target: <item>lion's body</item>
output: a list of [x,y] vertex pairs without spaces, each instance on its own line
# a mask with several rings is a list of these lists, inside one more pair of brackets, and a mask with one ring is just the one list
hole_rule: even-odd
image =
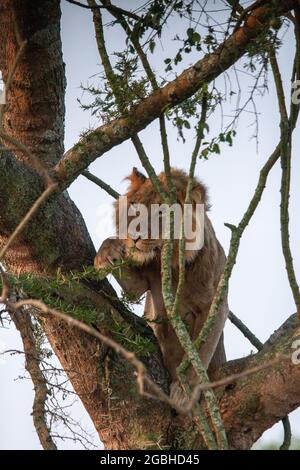
[[[183,352],[176,335],[168,321],[163,300],[161,282],[160,249],[163,240],[132,240],[129,236],[124,240],[113,238],[104,241],[95,260],[95,265],[98,270],[123,258],[130,257],[134,264],[123,268],[123,274],[117,280],[126,292],[134,294],[137,299],[146,292],[145,316],[153,329],[161,348],[165,363],[173,381],[176,381],[176,370],[183,357]],[[199,250],[186,252],[186,266],[185,283],[180,303],[179,310],[193,340],[197,338],[206,319],[225,263],[225,256],[222,248],[217,239],[211,223],[206,213],[204,219],[204,246]],[[224,299],[219,311],[218,318],[208,339],[199,352],[202,362],[207,369],[210,364],[215,369],[225,361],[222,332],[228,312],[227,299]],[[135,202],[142,203],[148,206],[155,203],[160,203],[159,198],[150,181],[136,171],[131,176],[131,185],[126,195],[131,203]],[[187,182],[187,177],[182,171],[173,170],[173,179],[176,186],[178,202],[182,204],[185,198],[185,190]],[[207,204],[205,187],[195,179],[192,192],[192,202]],[[175,253],[172,260],[173,288],[175,293],[178,280],[178,257]],[[166,185],[164,173],[158,176],[163,185]]]

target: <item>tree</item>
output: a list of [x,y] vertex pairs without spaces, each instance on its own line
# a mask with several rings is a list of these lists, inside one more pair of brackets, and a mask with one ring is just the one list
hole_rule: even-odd
[[[38,3],[21,0],[4,0],[1,5],[0,64],[6,89],[6,104],[1,106],[1,159],[0,225],[2,293],[0,300],[21,334],[26,360],[26,367],[34,383],[35,392],[33,419],[42,446],[46,449],[57,448],[50,427],[47,399],[49,388],[42,365],[45,361],[45,351],[40,348],[41,336],[45,335],[93,422],[101,440],[108,449],[165,448],[222,448],[249,449],[262,433],[280,419],[284,419],[287,446],[289,439],[287,415],[300,405],[300,366],[291,360],[291,348],[297,338],[300,298],[289,242],[289,208],[291,144],[299,109],[297,100],[293,99],[288,113],[276,53],[280,45],[278,33],[283,23],[289,22],[294,27],[296,51],[292,81],[300,80],[300,5],[298,0],[257,1],[244,10],[237,1],[228,1],[226,29],[222,39],[211,26],[203,39],[195,27],[189,28],[174,59],[167,57],[165,61],[167,72],[172,70],[192,47],[199,50],[199,61],[170,81],[159,82],[150,65],[147,54],[155,53],[155,45],[171,15],[192,15],[199,1],[152,1],[138,12],[127,11],[106,1],[89,0],[87,6],[93,13],[97,44],[103,67],[103,90],[89,89],[94,96],[93,111],[100,114],[102,126],[83,135],[78,144],[63,154],[65,74],[60,41],[60,1],[44,0]],[[282,248],[289,280],[297,310],[265,344],[260,344],[232,313],[231,318],[260,351],[256,354],[228,363],[210,379],[217,383],[207,385],[207,376],[198,363],[205,398],[199,406],[193,395],[190,404],[194,413],[174,413],[168,395],[169,381],[156,340],[147,324],[131,312],[127,303],[119,299],[106,279],[100,280],[92,269],[95,250],[81,215],[65,191],[78,175],[83,174],[95,180],[86,170],[91,162],[126,139],[132,139],[142,163],[155,182],[155,173],[137,134],[154,120],[159,119],[166,170],[169,164],[165,118],[173,121],[180,135],[196,121],[197,143],[192,161],[195,166],[198,155],[207,159],[212,152],[219,153],[222,141],[232,144],[238,111],[231,126],[210,142],[200,145],[206,129],[206,108],[213,113],[221,97],[210,84],[244,56],[249,68],[260,62],[264,71],[270,63],[276,86],[280,114],[281,138],[275,150],[262,168],[255,194],[238,226],[229,225],[232,235],[227,262],[203,334],[212,326],[236,260],[241,237],[261,199],[270,170],[280,159],[282,168],[281,207]],[[126,51],[117,57],[113,67],[106,49],[101,13],[105,10],[110,14],[116,26],[124,29],[127,40]],[[195,347],[185,336],[186,356],[183,370],[191,363]],[[97,183],[116,197],[114,192],[102,181]],[[126,348],[128,337],[134,346],[131,352]],[[75,8],[81,8],[80,2],[72,2]],[[151,35],[144,45],[145,32]],[[141,75],[136,66],[142,66],[144,71]],[[199,341],[206,340],[201,332]]]

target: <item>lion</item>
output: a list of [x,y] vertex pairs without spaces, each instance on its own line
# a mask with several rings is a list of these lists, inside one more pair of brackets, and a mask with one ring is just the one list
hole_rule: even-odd
[[[184,352],[174,331],[168,320],[162,294],[161,273],[161,249],[163,241],[161,235],[157,238],[133,236],[128,229],[123,239],[115,237],[106,239],[102,244],[95,258],[94,266],[98,271],[127,260],[131,263],[122,263],[122,269],[115,272],[114,276],[124,291],[137,299],[146,293],[144,315],[154,332],[160,346],[165,366],[169,373],[172,381],[171,394],[178,384],[176,370],[183,358]],[[201,182],[194,178],[191,191],[191,201],[194,212],[196,203],[205,205],[204,222],[204,242],[202,248],[185,250],[185,282],[179,306],[179,311],[193,341],[197,338],[206,319],[226,260],[224,252],[216,237],[214,230],[206,212],[209,208],[208,202],[207,189]],[[222,302],[218,315],[209,337],[198,353],[205,368],[210,372],[220,367],[226,360],[223,342],[223,329],[228,313],[227,295]],[[118,222],[123,210],[128,211],[128,207],[137,204],[144,204],[148,209],[152,205],[161,203],[160,197],[149,178],[134,168],[129,178],[130,185],[126,194],[127,200],[127,206],[122,205],[119,199],[115,204],[117,230],[119,229]],[[186,172],[176,169],[172,169],[172,177],[176,190],[177,203],[182,207],[184,203],[188,179]],[[175,242],[172,260],[173,289],[175,294],[177,286],[179,269],[178,262],[178,243]],[[160,173],[158,178],[164,190],[169,191],[165,173]],[[188,381],[195,384],[195,375],[191,367],[188,373]],[[128,224],[132,219],[128,216]]]

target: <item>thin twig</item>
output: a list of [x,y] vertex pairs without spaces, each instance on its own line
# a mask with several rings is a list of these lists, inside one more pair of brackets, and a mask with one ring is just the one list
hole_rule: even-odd
[[[97,45],[99,53],[105,73],[107,79],[110,85],[116,100],[116,103],[120,111],[123,112],[123,96],[116,81],[116,77],[107,52],[104,35],[102,17],[100,10],[98,9],[93,11],[93,19],[95,28]],[[142,144],[137,134],[132,137],[132,141],[135,147],[142,164],[148,173],[152,177],[155,182],[155,187],[159,194],[166,200],[167,196],[164,191],[159,181]],[[95,0],[88,0],[88,4],[91,6],[96,6]],[[126,23],[124,19],[123,24]]]
[[[167,247],[168,251],[162,253],[162,282],[164,299],[169,319],[188,358],[189,357],[196,373],[201,383],[205,383],[209,382],[207,374],[202,364],[198,353],[192,342],[180,315],[179,308],[180,301],[184,286],[185,278],[185,248],[184,225],[184,215],[183,215],[179,253],[179,278],[174,299],[172,293],[172,277],[171,264],[169,261],[172,254],[170,247]],[[203,139],[208,106],[206,93],[204,93],[202,103],[202,109],[195,146],[192,155],[186,192],[184,206],[190,203],[192,187],[194,179],[195,169],[201,143]],[[216,434],[218,446],[222,449],[226,449],[228,445],[226,434],[222,421],[217,401],[212,390],[208,389],[204,394],[208,409]],[[184,375],[179,373],[181,380]],[[165,244],[170,242],[166,239]]]
[[97,185],[115,199],[118,199],[120,196],[120,194],[112,188],[112,187],[96,176],[92,174],[87,170],[82,171],[82,175]]
[[228,315],[229,320],[238,328],[249,341],[252,345],[254,345],[257,350],[261,350],[263,348],[263,344],[249,329],[234,313],[230,311]]
[[[256,210],[261,199],[269,173],[280,156],[280,143],[278,145],[265,164],[260,173],[258,183],[253,196],[249,204],[248,208],[238,226],[234,226],[230,224],[225,224],[232,232],[229,251],[226,263],[217,288],[208,316],[199,336],[195,342],[195,345],[197,349],[206,341],[212,327],[218,314],[219,308],[227,291],[229,282],[238,254],[241,238],[245,230]],[[186,367],[187,363],[183,365]]]
[[[138,39],[138,37],[132,30],[120,11],[112,11],[110,2],[102,0],[103,5],[105,5],[108,11],[117,19],[127,35],[136,51],[137,54],[142,64],[149,81],[151,84],[153,91],[159,90],[159,86],[155,75],[149,62],[147,55],[144,51]],[[168,187],[171,194],[171,200],[173,204],[176,200],[176,189],[172,178],[170,160],[170,155],[166,127],[165,116],[163,114],[159,116],[160,133],[164,159],[164,168]]]
[[[292,134],[293,130],[291,121],[288,117],[282,79],[278,64],[274,47],[270,46],[269,55],[270,61],[275,83],[279,108],[281,119],[280,127],[281,133],[281,166],[282,170],[281,187],[280,221],[281,225],[281,238],[283,255],[284,255],[286,269],[290,286],[297,309],[298,317],[300,323],[300,291],[295,272],[292,253],[290,245],[289,222],[289,201],[290,195],[291,173],[292,141]],[[300,52],[297,47],[296,58],[299,62],[300,56]],[[293,104],[291,106],[291,113],[294,109]]]
[[[74,318],[60,311],[49,307],[39,300],[31,299],[24,299],[12,304],[8,299],[5,303],[10,310],[15,311],[22,309],[23,313],[29,313],[24,307],[28,306],[33,308],[30,313],[38,317],[44,318],[47,314],[66,322],[71,327],[77,328],[94,337],[120,355],[133,366],[136,371],[138,388],[140,394],[151,398],[158,399],[164,402],[174,408],[180,413],[185,414],[189,414],[192,410],[196,402],[196,393],[219,387],[240,379],[264,369],[268,368],[284,359],[290,359],[290,357],[280,357],[259,366],[251,368],[238,374],[233,374],[217,381],[198,385],[194,391],[192,400],[185,406],[181,407],[167,395],[163,391],[158,385],[154,383],[147,373],[145,366],[136,356],[133,352],[128,351],[121,345],[111,338],[104,335],[94,328],[81,321]],[[145,385],[147,385],[152,393],[145,390]]]
[[[40,300],[31,299],[27,299],[13,303],[6,301],[8,308],[18,310],[23,307],[28,306],[32,307],[37,310],[31,313],[39,317],[45,314],[51,315],[66,322],[72,327],[75,327],[96,338],[104,344],[121,355],[135,368],[137,375],[137,383],[140,394],[149,397],[159,399],[170,405],[173,408],[177,409],[178,412],[185,413],[185,408],[179,408],[175,402],[167,395],[163,391],[159,386],[155,384],[147,374],[145,366],[136,356],[133,352],[128,351],[121,345],[112,339],[102,334],[97,330],[90,326],[62,312],[47,306]],[[146,384],[152,393],[146,392],[144,386]]]
[[169,201],[169,197],[162,186],[148,157],[145,150],[143,145],[138,135],[136,133],[131,139],[142,164],[146,171],[155,189],[160,196],[163,202],[168,203]]
[[30,376],[34,386],[34,397],[32,413],[34,425],[41,444],[44,450],[57,450],[57,447],[51,436],[51,430],[47,424],[46,411],[46,403],[49,391],[46,380],[40,368],[40,361],[33,330],[33,326],[31,320],[30,315],[24,315],[23,312],[18,312],[10,310],[10,314],[13,321],[22,338],[25,356],[25,366]]
[[193,390],[192,397],[187,407],[187,411],[192,410],[196,403],[198,402],[202,392],[208,390],[225,386],[231,383],[247,377],[261,371],[269,368],[282,362],[283,360],[290,361],[290,356],[284,356],[282,355],[278,357],[265,363],[248,369],[239,373],[234,374],[215,381],[197,385]]
[[[108,1],[110,11],[119,13],[137,21],[140,21],[141,19],[138,15],[133,12],[126,10],[115,5],[113,5],[109,2]],[[73,4],[80,7],[94,11],[99,10],[104,8],[108,9],[108,7],[100,5],[95,4],[93,5],[86,5],[76,0],[67,0],[68,3]]]
[[280,446],[280,450],[289,450],[291,445],[292,435],[291,427],[289,419],[289,417],[287,416],[282,419],[282,420],[284,431],[284,439],[282,445]]

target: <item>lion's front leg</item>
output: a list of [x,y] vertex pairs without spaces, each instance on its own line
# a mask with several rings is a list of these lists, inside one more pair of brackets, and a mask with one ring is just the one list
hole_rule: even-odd
[[138,299],[149,289],[147,280],[139,268],[126,264],[126,251],[122,240],[113,237],[105,240],[100,247],[94,261],[95,270],[104,270],[115,266],[117,269],[113,270],[113,275],[126,294],[136,299]]

